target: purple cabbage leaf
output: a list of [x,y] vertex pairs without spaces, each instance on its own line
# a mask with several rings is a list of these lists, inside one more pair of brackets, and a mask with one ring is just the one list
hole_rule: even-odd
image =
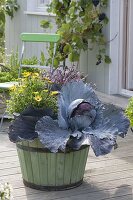
[[31,141],[38,137],[37,133],[35,132],[34,123],[35,125],[38,119],[34,117],[24,116],[21,115],[17,117],[16,118],[9,127],[9,133],[8,133],[10,141],[15,142],[15,143],[18,142],[22,141],[27,140]]
[[14,143],[26,140],[31,141],[32,141],[36,138],[38,138],[38,135],[36,131],[35,133],[35,126],[38,120],[44,116],[48,115],[49,116],[54,117],[53,113],[51,109],[41,109],[35,108],[31,106],[30,106],[22,112],[19,116],[15,117],[15,118],[9,127],[9,134],[8,132],[9,138]]
[[58,124],[57,120],[53,120],[51,117],[47,116],[45,116],[38,121],[36,125],[36,132],[38,133],[38,137],[40,141],[44,146],[44,147],[49,149],[50,151],[55,153],[58,152],[59,149],[63,151],[65,151],[67,142],[68,142],[70,136],[70,132],[68,130],[64,130],[59,127]]

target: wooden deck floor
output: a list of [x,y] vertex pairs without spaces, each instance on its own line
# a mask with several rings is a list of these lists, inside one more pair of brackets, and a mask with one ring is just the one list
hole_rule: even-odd
[[31,189],[24,186],[22,181],[20,169],[16,150],[15,145],[9,142],[7,134],[7,128],[9,124],[8,122],[5,122],[2,130],[0,133],[0,182],[7,182],[7,181],[11,183],[14,189],[14,199],[17,200],[78,200],[133,200],[133,196],[132,192],[133,188],[133,136],[130,131],[125,139],[119,139],[119,148],[111,153],[112,154],[102,157],[96,158],[91,149],[89,153],[84,179],[84,183],[79,187],[75,189],[59,192],[44,192]]

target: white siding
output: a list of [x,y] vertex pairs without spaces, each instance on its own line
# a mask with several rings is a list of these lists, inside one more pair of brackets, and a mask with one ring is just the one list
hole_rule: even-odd
[[[54,24],[54,17],[34,14],[24,14],[25,11],[27,11],[27,0],[18,0],[18,4],[20,5],[20,9],[16,12],[14,17],[11,21],[10,17],[7,17],[6,20],[6,53],[9,54],[10,54],[12,50],[16,51],[18,49],[20,54],[21,46],[20,34],[23,32],[31,32],[40,33],[45,31],[40,27],[40,21],[44,19],[50,19]],[[40,55],[41,50],[44,51],[45,47],[45,45],[41,43],[39,44],[35,43],[37,44],[30,43],[29,45],[27,42],[26,47],[26,57],[30,57],[35,55],[38,56]],[[55,32],[55,27],[51,30],[48,31],[50,32]],[[40,52],[39,50],[40,48]]]

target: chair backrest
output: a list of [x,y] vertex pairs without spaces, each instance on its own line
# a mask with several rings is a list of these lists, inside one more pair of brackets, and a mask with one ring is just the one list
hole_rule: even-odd
[[21,74],[21,69],[24,67],[38,68],[43,69],[48,69],[48,66],[32,65],[24,65],[22,64],[24,53],[25,47],[25,43],[30,42],[45,42],[54,43],[53,53],[52,62],[52,66],[51,66],[52,68],[54,64],[54,60],[56,49],[56,43],[60,40],[60,36],[59,34],[43,33],[21,33],[20,38],[22,42],[22,48],[21,53],[20,64],[18,77],[20,78]]
[[50,42],[57,43],[59,41],[60,37],[60,36],[59,34],[55,34],[41,33],[22,33],[20,36],[21,40],[24,42]]

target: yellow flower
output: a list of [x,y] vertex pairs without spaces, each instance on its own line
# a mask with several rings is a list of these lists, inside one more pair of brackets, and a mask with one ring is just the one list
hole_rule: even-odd
[[44,77],[44,80],[49,81],[50,81],[50,79],[46,77]]
[[22,75],[23,73],[23,77],[26,77],[24,78],[31,76],[32,73],[30,72],[23,72]]
[[32,73],[32,77],[35,78],[39,77],[39,73]]
[[52,91],[50,95],[52,96],[57,95],[60,93],[57,91]]
[[53,82],[50,80],[46,81],[51,84]]
[[39,92],[33,92],[34,96],[35,95],[39,94]]
[[44,91],[44,92],[48,93],[48,89],[46,89],[42,91]]
[[11,91],[15,91],[16,90],[16,86],[15,85],[10,88]]
[[34,99],[38,102],[40,102],[42,99],[43,98],[39,95],[35,96]]
[[24,84],[22,87],[23,89],[27,87],[25,86]]
[[19,90],[20,93],[24,92],[24,88],[22,87],[20,87]]

